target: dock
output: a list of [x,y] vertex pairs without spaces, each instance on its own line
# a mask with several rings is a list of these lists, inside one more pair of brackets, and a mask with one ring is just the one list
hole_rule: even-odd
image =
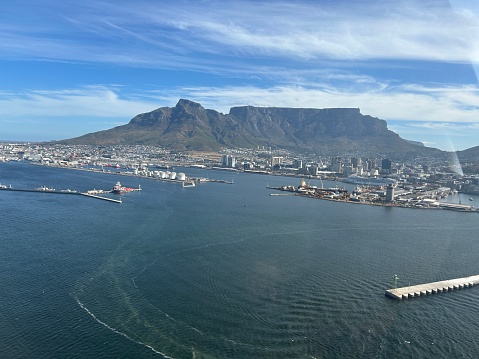
[[474,276],[472,276],[442,281],[428,283],[404,287],[389,289],[384,292],[386,296],[393,299],[406,299],[451,291],[471,287],[479,283],[479,274]]

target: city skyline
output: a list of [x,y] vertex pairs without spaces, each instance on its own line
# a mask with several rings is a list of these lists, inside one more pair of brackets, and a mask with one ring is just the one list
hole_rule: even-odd
[[0,27],[1,51],[0,58],[2,82],[0,93],[2,140],[48,141],[75,137],[125,124],[134,116],[164,106],[173,107],[180,97],[201,103],[204,107],[227,113],[231,107],[240,105],[321,108],[344,107],[360,108],[362,113],[386,120],[389,128],[404,138],[445,150],[461,150],[479,145],[479,89],[477,75],[479,55],[479,6],[462,0],[440,1],[358,1],[351,4],[346,1],[279,1],[272,3],[259,1],[182,1],[162,4],[152,1],[61,2],[20,0],[5,6]]

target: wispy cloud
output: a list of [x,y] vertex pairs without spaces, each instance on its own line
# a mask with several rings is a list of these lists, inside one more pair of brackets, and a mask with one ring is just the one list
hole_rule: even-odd
[[6,92],[0,93],[0,108],[2,108],[2,117],[6,120],[14,118],[59,117],[67,119],[73,116],[82,116],[86,118],[90,116],[112,118],[130,118],[139,113],[154,110],[153,103],[129,97],[120,97],[121,89],[117,86],[113,86],[95,85],[75,89],[53,90],[41,90],[16,92]]
[[[173,106],[179,98],[188,98],[199,102],[206,107],[225,112],[237,105],[300,107],[360,107],[362,113],[385,119],[403,133],[414,130],[418,133],[452,131],[454,124],[476,134],[479,112],[479,88],[475,79],[461,66],[462,81],[456,81],[453,75],[443,82],[440,75],[446,65],[472,63],[479,71],[479,5],[465,0],[436,1],[430,0],[287,1],[219,0],[161,2],[148,0],[87,1],[83,2],[46,0],[41,2],[20,0],[3,5],[0,26],[0,60],[73,62],[82,74],[70,78],[52,90],[49,84],[36,84],[30,88],[45,90],[15,90],[16,86],[0,88],[1,121],[20,118],[24,121],[49,117],[72,119],[94,117],[99,121],[128,120],[135,115],[162,106]],[[97,79],[103,68],[115,68],[107,79]],[[177,74],[176,78],[160,89],[154,84]],[[126,87],[108,85],[81,86],[82,84],[122,82]],[[148,75],[137,81],[134,70],[148,69]],[[434,67],[421,81],[413,77],[429,71],[425,63]],[[196,81],[184,76],[193,72],[200,75]],[[203,79],[215,77],[214,85]],[[90,74],[91,78],[83,80],[83,74]],[[164,69],[176,70],[165,75]],[[119,80],[111,77],[121,73]]]
[[[59,124],[75,123],[73,131],[67,134],[54,136],[55,126],[50,127],[48,135],[54,138],[73,137],[126,123],[137,114],[150,111],[161,106],[174,106],[179,98],[187,98],[201,103],[205,107],[228,114],[230,107],[246,105],[284,107],[326,108],[337,107],[360,107],[363,114],[367,114],[386,120],[392,130],[404,137],[434,143],[436,147],[447,146],[439,138],[450,135],[460,139],[469,138],[469,142],[458,143],[456,147],[477,145],[479,134],[479,111],[476,105],[479,103],[479,89],[468,86],[441,89],[436,87],[429,88],[421,87],[414,91],[402,92],[404,88],[381,88],[373,84],[377,89],[365,93],[360,85],[355,93],[351,87],[349,92],[327,85],[311,88],[289,85],[264,88],[249,86],[203,87],[187,87],[131,92],[118,85],[100,85],[64,90],[24,91],[20,93],[8,92],[0,92],[0,107],[3,113],[0,122],[4,128],[13,127],[16,118],[24,119],[17,127],[24,127],[27,121],[29,129],[44,129],[44,118]],[[458,103],[453,93],[464,92],[464,101]]]
[[[218,61],[226,59],[242,59],[242,66],[257,64],[257,59],[286,59],[303,63],[310,63],[329,59],[345,61],[357,60],[402,59],[479,62],[479,26],[477,9],[465,6],[454,8],[447,4],[435,1],[359,1],[354,3],[297,1],[293,3],[284,1],[205,1],[153,2],[149,1],[129,2],[124,1],[78,4],[68,7],[64,4],[50,4],[49,20],[36,26],[28,26],[31,31],[5,22],[0,28],[0,40],[3,56],[41,57],[65,60],[110,62],[132,65],[207,68],[218,71],[220,62],[224,70],[231,70],[238,63]],[[20,11],[18,5],[15,21],[31,22],[33,14]],[[248,64],[245,60],[255,60]]]
[[363,114],[369,114],[389,121],[417,123],[419,127],[432,130],[449,130],[456,122],[467,129],[478,129],[479,109],[479,88],[468,85],[464,86],[431,87],[407,85],[392,86],[385,83],[377,83],[368,78],[356,77],[357,87],[352,86],[349,81],[347,87],[334,87],[331,83],[317,84],[311,87],[292,85],[280,85],[264,88],[253,86],[182,87],[152,90],[137,90],[134,94],[119,85],[100,85],[62,90],[24,91],[19,93],[9,92],[0,93],[0,105],[4,110],[3,117],[52,116],[86,116],[130,118],[139,113],[146,112],[162,106],[174,106],[180,97],[194,100],[206,107],[227,113],[230,107],[244,105],[287,107],[329,108],[334,107],[360,107]]

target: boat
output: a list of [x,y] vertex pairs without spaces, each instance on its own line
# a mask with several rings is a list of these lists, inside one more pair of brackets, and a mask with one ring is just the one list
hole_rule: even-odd
[[195,187],[195,182],[193,181],[184,181],[183,180],[182,185],[183,188],[188,187]]
[[75,190],[67,189],[64,189],[60,190],[60,192],[65,193],[77,193],[77,191]]
[[45,186],[40,187],[36,188],[36,191],[43,191],[50,192],[54,192],[55,190],[54,188],[50,188]]
[[473,201],[473,198],[471,197],[470,196],[469,201]]
[[120,181],[118,181],[113,188],[111,192],[117,194],[122,194],[126,192],[130,192],[136,190],[133,188],[125,187],[121,185]]

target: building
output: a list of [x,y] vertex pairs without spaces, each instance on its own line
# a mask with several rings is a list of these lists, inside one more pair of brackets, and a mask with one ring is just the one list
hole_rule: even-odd
[[303,161],[300,159],[295,159],[292,164],[293,166],[293,168],[298,168],[296,169],[303,168]]
[[386,200],[387,202],[391,202],[394,201],[395,191],[394,186],[391,184],[390,183],[387,187],[386,192]]
[[362,162],[361,158],[351,158],[351,163],[354,167],[356,169],[360,169],[358,168],[362,167]]
[[223,167],[234,168],[236,167],[236,161],[235,157],[228,155],[223,155],[222,158],[222,165]]
[[271,166],[273,167],[277,165],[279,165],[280,166],[283,162],[283,157],[273,156],[271,158]]
[[391,161],[388,159],[383,159],[381,163],[381,171],[384,173],[391,173]]

